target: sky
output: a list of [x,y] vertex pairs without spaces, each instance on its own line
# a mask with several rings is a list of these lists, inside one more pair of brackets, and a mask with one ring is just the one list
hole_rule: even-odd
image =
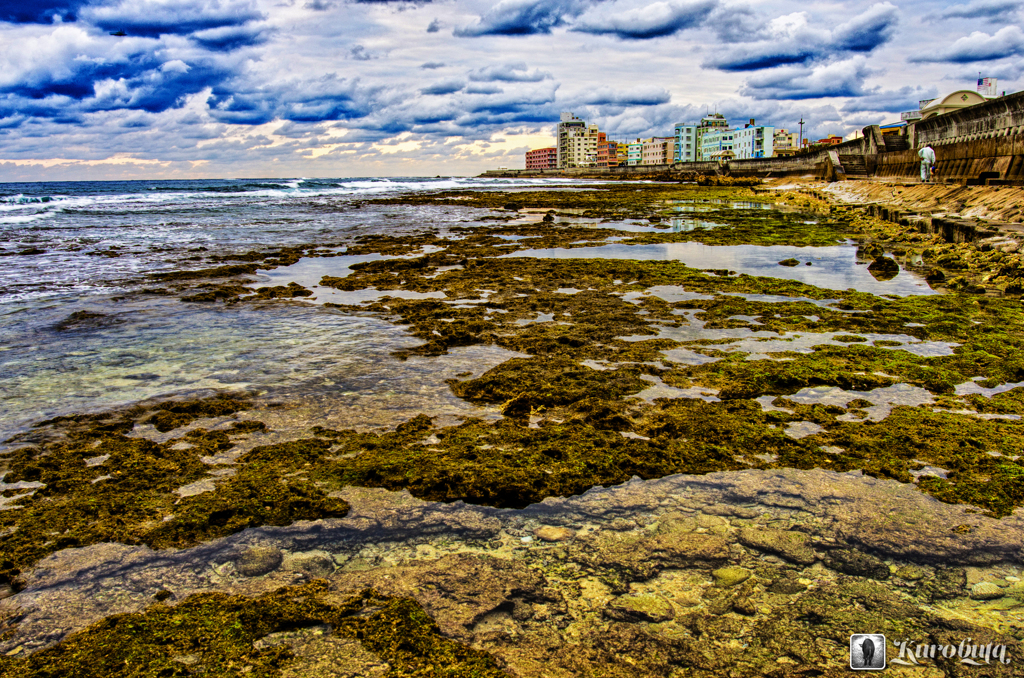
[[918,109],[918,101],[974,87],[979,75],[999,78],[999,90],[1018,92],[1024,72],[1023,0],[973,0],[969,2],[897,1],[561,0],[0,0],[0,181],[277,177],[329,177],[471,175],[501,166],[523,168],[525,151],[551,145],[560,111],[571,111],[619,140],[671,135],[673,125],[720,111],[736,126],[750,120],[794,130],[802,117],[807,138],[849,134],[865,126],[899,120],[900,112]]

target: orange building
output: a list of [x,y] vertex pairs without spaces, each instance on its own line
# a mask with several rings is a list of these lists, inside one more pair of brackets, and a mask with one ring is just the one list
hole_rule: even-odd
[[830,135],[826,138],[817,140],[814,145],[837,145],[843,142],[843,137],[835,135]]
[[557,169],[557,149],[553,147],[539,149],[531,150],[526,153],[526,170],[532,170]]
[[598,137],[597,156],[597,167],[617,167],[620,163],[620,155],[619,150],[624,145],[614,141],[607,141],[605,133],[599,133]]

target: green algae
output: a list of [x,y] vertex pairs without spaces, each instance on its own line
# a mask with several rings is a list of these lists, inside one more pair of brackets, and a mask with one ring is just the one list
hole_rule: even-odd
[[110,541],[161,548],[189,546],[258,525],[288,525],[296,520],[345,515],[348,509],[346,502],[328,497],[324,491],[295,471],[295,463],[327,453],[325,445],[293,443],[282,458],[274,447],[263,447],[255,456],[241,455],[233,475],[217,479],[215,490],[187,496],[176,495],[176,489],[204,479],[217,467],[203,462],[232,448],[238,438],[266,428],[260,421],[241,421],[217,432],[198,429],[163,443],[128,436],[137,423],[150,423],[167,432],[204,416],[223,416],[247,407],[249,401],[223,396],[191,402],[166,402],[152,409],[140,407],[108,414],[61,418],[11,442],[36,442],[18,447],[5,456],[5,483],[38,483],[42,485],[13,497],[14,505],[0,513],[0,581],[17,584],[18,575],[41,558],[62,549]]
[[[526,248],[595,246],[621,231],[546,223],[504,224],[452,229],[458,240],[436,234],[362,236],[347,252],[405,257],[355,264],[347,277],[325,277],[320,284],[350,291],[371,288],[445,293],[446,299],[386,299],[355,309],[391,317],[424,343],[398,355],[442,355],[453,347],[487,344],[525,353],[475,378],[448,382],[455,395],[474,403],[500,406],[507,420],[436,429],[422,416],[387,434],[321,431],[313,438],[257,448],[239,459],[235,475],[218,478],[215,490],[178,498],[174,489],[203,479],[210,467],[198,460],[231,448],[233,439],[254,430],[196,431],[162,445],[127,436],[137,419],[167,432],[204,416],[225,416],[240,410],[230,403],[168,404],[125,418],[80,420],[80,438],[27,447],[11,458],[9,481],[38,481],[47,484],[2,517],[15,530],[3,552],[8,579],[48,552],[109,539],[160,546],[184,546],[251,526],[342,515],[348,507],[325,494],[348,484],[403,489],[426,499],[515,507],[624,480],[755,467],[862,469],[871,475],[911,482],[925,463],[951,471],[949,478],[923,477],[917,486],[943,500],[975,504],[998,516],[1024,504],[1012,444],[1019,442],[1019,423],[899,407],[883,422],[839,421],[841,414],[864,414],[869,401],[851,402],[846,409],[777,401],[794,412],[763,412],[755,397],[791,395],[806,387],[829,386],[862,392],[903,382],[927,388],[943,408],[999,414],[1024,414],[1018,393],[955,398],[955,386],[979,377],[983,386],[1024,381],[1024,318],[1018,300],[957,294],[896,298],[818,288],[796,281],[705,271],[672,261],[501,259],[501,255]],[[828,244],[850,230],[882,228],[862,217],[812,200],[670,185],[642,189],[622,185],[568,193],[555,191],[508,194],[461,192],[387,199],[383,202],[567,210],[589,217],[665,220],[682,199],[722,225],[705,232],[631,234],[630,243],[685,241]],[[747,360],[747,353],[722,351],[733,339],[680,342],[658,336],[660,328],[680,325],[683,312],[712,329],[754,327],[735,315],[755,318],[759,332],[835,332],[831,340],[851,344],[772,354],[773,360]],[[200,281],[190,301],[297,298],[311,293],[297,284],[255,290],[234,282],[208,281],[331,253],[298,247],[223,258],[247,263],[161,275],[167,280]],[[724,401],[636,399],[657,376],[669,387],[703,389]],[[901,349],[903,341],[865,339],[872,332],[954,344],[952,355],[920,356]],[[712,297],[670,303],[654,296],[622,297],[664,284]],[[720,202],[732,198],[791,203],[802,213],[739,210]],[[701,366],[668,362],[663,351],[686,347],[716,360]],[[784,424],[811,420],[827,430],[798,441],[784,434]],[[118,476],[92,483],[110,468],[145,468],[135,485]],[[737,293],[836,301],[827,306],[799,300],[781,303],[743,299]],[[112,454],[100,467],[86,467],[84,458]],[[915,243],[941,257],[944,247],[919,239]],[[865,256],[880,256],[883,238],[862,250]],[[799,223],[809,210],[819,214],[814,224]],[[956,250],[970,266],[978,257]],[[424,247],[444,248],[419,257]],[[510,243],[508,234],[528,237]]]
[[358,640],[363,647],[388,663],[387,678],[496,678],[507,675],[490,655],[444,637],[425,611],[411,599],[385,596],[370,589],[348,596],[329,591],[327,582],[319,580],[301,586],[287,587],[253,598],[216,593],[196,594],[173,606],[157,603],[143,612],[110,616],[50,647],[23,658],[0,657],[0,675],[23,678],[74,676],[78,678],[149,678],[196,675],[275,677],[301,661],[289,645],[259,643],[270,635],[328,625],[331,636]]

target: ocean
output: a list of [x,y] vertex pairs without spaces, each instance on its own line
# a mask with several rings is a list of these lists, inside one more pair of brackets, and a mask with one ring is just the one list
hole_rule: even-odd
[[[139,297],[131,293],[154,285],[149,274],[210,266],[205,257],[298,244],[343,245],[362,235],[384,233],[397,235],[449,228],[476,218],[467,208],[363,206],[361,199],[463,188],[487,190],[572,185],[569,179],[410,178],[9,183],[0,185],[0,384],[0,439],[53,416],[96,411],[152,397],[224,388],[241,389],[295,385],[323,371],[321,382],[347,364],[345,384],[352,386],[353,371],[373,373],[394,349],[417,343],[394,326],[379,319],[347,315],[298,304],[286,308],[226,308],[182,303],[175,298]],[[93,314],[82,322],[65,322],[76,313]],[[403,379],[388,380],[400,392]]]

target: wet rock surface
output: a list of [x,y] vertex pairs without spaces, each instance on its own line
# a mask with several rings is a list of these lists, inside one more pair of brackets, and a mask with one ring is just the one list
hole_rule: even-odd
[[[794,470],[727,473],[633,482],[571,498],[552,499],[520,511],[421,502],[406,495],[354,488],[343,497],[353,507],[345,518],[289,527],[261,528],[182,551],[155,552],[145,548],[101,544],[51,555],[26,578],[28,588],[0,603],[0,612],[18,617],[0,651],[36,652],[101,620],[112,612],[145,613],[160,590],[173,592],[161,605],[184,610],[212,590],[254,601],[306,582],[325,581],[324,600],[337,601],[371,588],[383,600],[410,600],[423,609],[443,637],[487,653],[509,675],[539,676],[552,671],[648,676],[685,669],[709,676],[738,668],[746,675],[777,670],[779,656],[826,673],[843,670],[849,628],[871,628],[925,640],[955,631],[1020,649],[1023,604],[1012,593],[1022,574],[1017,553],[982,566],[967,564],[986,524],[1020,543],[1024,523],[1018,516],[996,520],[936,501],[900,483],[851,474]],[[294,648],[283,675],[312,676],[331,658],[354,647],[335,630],[266,635],[259,646]],[[918,544],[891,545],[889,552],[869,552],[850,538],[864,515],[882,515],[890,527],[915,514],[892,508],[915,504],[932,509],[932,522],[914,526]],[[950,562],[926,565],[919,556],[922,545],[944,535],[950,522],[975,528],[955,535],[963,543],[947,552]],[[238,553],[280,548],[282,566],[258,578],[237,571]],[[354,654],[360,671],[383,671],[392,660],[365,644]],[[537,530],[571,524],[575,538],[551,543],[534,537]],[[691,639],[695,629],[718,649],[711,660]],[[757,642],[742,651],[728,643],[737,634]],[[323,564],[329,575],[296,567],[304,562]],[[995,675],[1013,675],[995,665]],[[769,535],[755,541],[752,530]]]

